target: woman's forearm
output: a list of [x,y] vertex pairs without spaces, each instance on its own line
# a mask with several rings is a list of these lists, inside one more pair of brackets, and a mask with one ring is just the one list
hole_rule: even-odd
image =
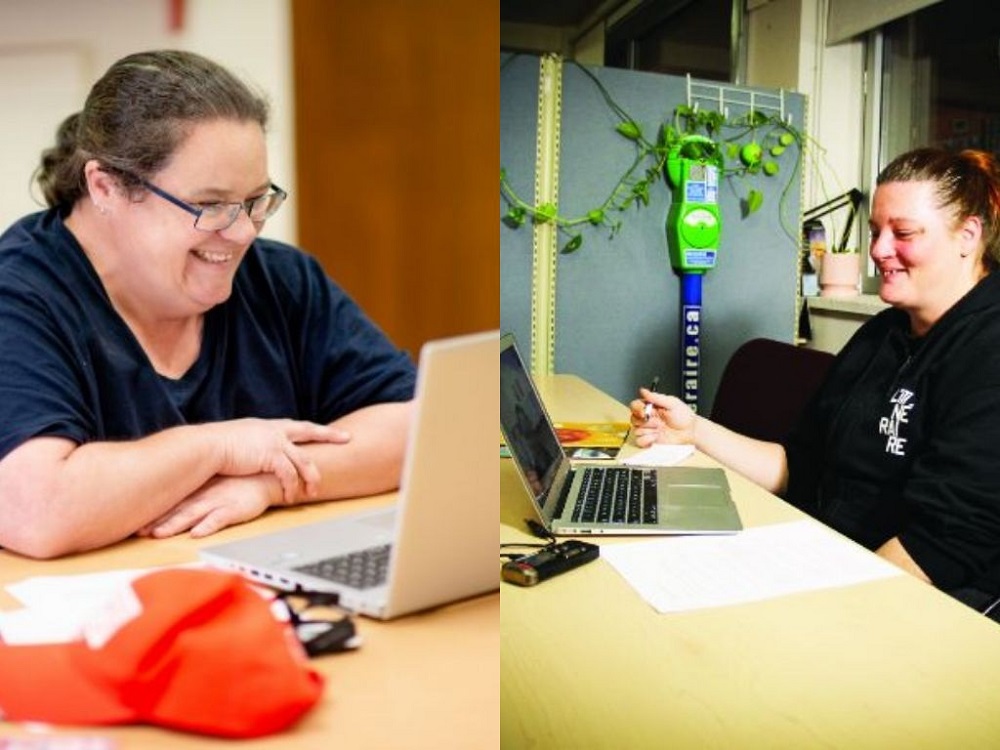
[[320,443],[303,446],[320,470],[321,477],[316,494],[310,498],[299,493],[297,502],[365,496],[389,491],[398,488],[415,404],[411,402],[387,403],[368,406],[336,421],[331,425],[350,433],[350,440],[344,444],[330,445]]
[[179,427],[137,441],[88,443],[80,446],[63,438],[36,438],[19,447],[0,462],[0,545],[32,557],[49,558],[102,546],[121,539],[198,488],[216,473],[218,460],[209,441],[200,439],[197,428]]
[[695,425],[695,444],[698,449],[728,467],[743,475],[770,492],[777,494],[783,493],[787,484],[788,473],[787,460],[784,449],[780,444],[758,440],[739,434],[705,418],[697,417]]

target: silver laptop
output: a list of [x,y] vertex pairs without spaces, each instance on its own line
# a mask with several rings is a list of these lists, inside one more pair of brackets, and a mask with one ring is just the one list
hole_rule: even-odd
[[561,448],[557,435],[519,352],[513,334],[505,334],[500,340],[500,424],[509,452],[528,491],[543,526],[554,535],[616,534],[686,534],[733,533],[743,528],[732,498],[725,472],[720,468],[684,467],[640,467],[603,463],[599,465],[571,462]]
[[[496,431],[488,417],[489,405],[498,401],[498,383],[495,366],[499,334],[498,330],[429,342],[422,347],[419,358],[414,423],[409,437],[398,501],[392,507],[347,515],[230,543],[203,547],[201,557],[213,566],[236,571],[270,586],[337,592],[344,608],[379,619],[389,619],[499,588],[496,556],[499,543]],[[382,581],[361,580],[367,565],[383,571]]]

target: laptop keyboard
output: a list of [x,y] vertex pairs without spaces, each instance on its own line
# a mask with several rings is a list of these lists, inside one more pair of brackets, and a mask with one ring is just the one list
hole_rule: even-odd
[[573,522],[590,523],[654,524],[658,523],[656,470],[622,467],[591,467],[582,469],[583,474],[580,494],[572,513]]
[[330,558],[294,568],[294,570],[323,579],[361,589],[371,588],[383,584],[387,579],[390,545],[386,544]]

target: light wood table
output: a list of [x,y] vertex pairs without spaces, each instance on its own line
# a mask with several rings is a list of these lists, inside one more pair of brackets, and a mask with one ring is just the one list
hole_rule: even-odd
[[[238,746],[250,750],[306,750],[388,748],[443,749],[496,748],[499,742],[498,707],[499,595],[493,593],[386,623],[358,617],[356,623],[365,643],[355,652],[320,657],[312,663],[327,679],[322,701],[289,731],[259,739],[239,741]],[[193,540],[185,536],[162,540],[135,539],[98,551],[53,561],[33,561],[0,551],[0,586],[37,575],[60,575],[186,563],[196,560],[199,546],[246,537],[392,501],[394,494],[374,498],[326,503],[274,511],[250,523],[226,530],[205,540]],[[118,750],[195,750],[236,747],[235,742],[148,726],[68,728],[39,727],[0,722],[0,738],[32,737],[44,734],[111,738]],[[17,601],[0,588],[0,610],[17,608]]]
[[[658,614],[603,560],[530,588],[501,586],[501,747],[516,750],[686,748],[840,748],[1000,748],[1000,626],[907,575],[843,588],[820,590],[754,603],[667,615]],[[625,407],[572,375],[539,378],[539,387],[555,419],[585,421],[628,419]],[[736,474],[728,472],[734,498],[747,527],[805,518],[800,512]],[[501,539],[509,542],[529,539],[522,520],[533,512],[510,461],[501,461]],[[603,545],[629,541],[589,538]],[[699,455],[690,460],[710,464],[709,458]]]

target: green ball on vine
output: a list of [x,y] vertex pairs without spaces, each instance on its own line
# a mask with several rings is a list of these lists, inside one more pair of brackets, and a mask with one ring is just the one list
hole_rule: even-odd
[[740,159],[743,164],[748,167],[754,166],[760,163],[763,155],[763,149],[757,142],[751,142],[744,145],[740,151]]

